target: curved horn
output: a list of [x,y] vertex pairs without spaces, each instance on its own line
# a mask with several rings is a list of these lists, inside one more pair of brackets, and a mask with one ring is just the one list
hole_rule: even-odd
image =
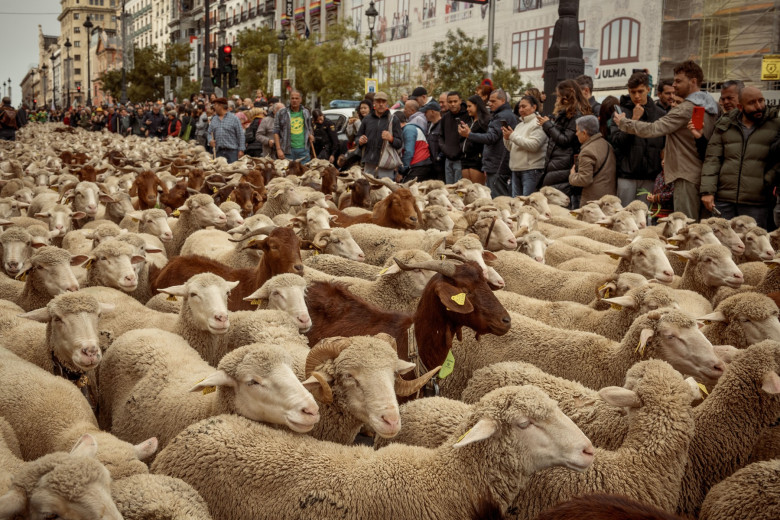
[[311,377],[313,377],[319,382],[322,393],[320,401],[324,404],[328,404],[332,403],[333,399],[333,395],[332,390],[329,384],[321,373],[315,371],[311,373]]
[[364,175],[372,184],[381,185],[389,188],[393,192],[398,191],[399,187],[390,181],[386,179],[378,179],[370,175],[371,174],[364,173]]
[[414,380],[406,380],[402,378],[400,374],[396,374],[395,385],[395,393],[399,396],[406,397],[418,392],[434,375],[438,373],[442,366],[439,366]]
[[319,248],[323,248],[327,246],[328,242],[321,239],[325,236],[330,236],[332,229],[324,229],[317,233],[312,241],[315,246]]
[[468,259],[458,254],[448,250],[446,250],[441,254],[448,258],[458,260],[465,263],[469,261]]
[[305,373],[304,378],[308,378],[316,368],[316,367],[329,360],[335,359],[340,353],[350,345],[349,339],[344,337],[334,337],[322,340],[312,349],[307,356],[305,364]]
[[432,247],[428,250],[429,255],[433,256],[435,255],[437,250],[441,247],[441,245],[445,242],[446,238],[442,238],[438,240],[437,240]]
[[407,271],[417,269],[424,269],[434,271],[449,277],[454,277],[456,270],[456,266],[453,262],[435,261],[428,261],[411,264],[406,264],[395,257],[393,259],[399,267],[401,269]]
[[277,226],[265,226],[260,228],[253,230],[247,232],[237,239],[229,238],[228,240],[232,242],[241,242],[255,236],[262,235],[268,235],[275,230]]

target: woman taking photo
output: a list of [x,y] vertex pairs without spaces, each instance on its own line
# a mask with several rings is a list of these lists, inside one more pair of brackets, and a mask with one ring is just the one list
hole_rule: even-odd
[[353,147],[354,139],[358,132],[362,123],[362,121],[367,115],[371,113],[372,108],[369,102],[365,99],[360,102],[355,115],[349,119],[346,129],[346,136],[351,149]]
[[[462,172],[462,177],[467,179],[475,183],[485,184],[486,180],[486,176],[482,169],[482,154],[484,145],[476,143],[465,138],[463,144],[463,155],[461,160]],[[471,132],[478,133],[486,133],[490,120],[490,115],[482,98],[478,95],[473,95],[466,100],[467,112],[470,118],[470,122],[462,121],[459,124],[468,126]]]
[[537,117],[537,123],[541,125],[548,138],[548,144],[546,153],[544,173],[540,181],[540,186],[553,186],[568,195],[571,200],[571,209],[576,209],[580,207],[580,188],[574,188],[568,183],[570,170],[574,164],[574,156],[579,152],[580,144],[576,134],[576,119],[582,116],[591,114],[591,109],[578,84],[572,80],[564,80],[557,85],[557,96],[552,119],[542,116]]
[[512,174],[512,197],[520,195],[527,196],[533,193],[540,178],[544,171],[546,148],[548,138],[541,126],[537,124],[536,117],[539,107],[539,102],[533,96],[527,95],[522,97],[517,106],[520,122],[513,130],[508,127],[502,127],[504,145],[510,153],[509,164]]

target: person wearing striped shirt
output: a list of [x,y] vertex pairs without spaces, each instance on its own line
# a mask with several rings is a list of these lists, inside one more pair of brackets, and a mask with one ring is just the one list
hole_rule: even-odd
[[227,98],[219,98],[214,101],[214,107],[216,114],[211,119],[207,133],[211,147],[216,151],[216,157],[224,157],[230,163],[235,162],[244,155],[245,147],[245,133],[238,118],[232,113],[228,111],[228,107]]

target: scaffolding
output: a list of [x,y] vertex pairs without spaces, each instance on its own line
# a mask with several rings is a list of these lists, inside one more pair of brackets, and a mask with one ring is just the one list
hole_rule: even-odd
[[660,64],[660,77],[671,78],[676,64],[688,59],[694,60],[702,66],[705,80],[704,87],[710,91],[717,91],[723,81],[738,79],[763,89],[774,90],[780,89],[780,82],[760,82],[762,57],[766,54],[777,54],[780,49],[780,0],[752,2],[745,0],[665,0],[664,4]]

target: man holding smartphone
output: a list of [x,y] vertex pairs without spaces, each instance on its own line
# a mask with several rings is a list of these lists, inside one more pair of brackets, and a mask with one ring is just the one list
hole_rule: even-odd
[[687,127],[696,106],[704,108],[705,113],[703,118],[702,133],[708,139],[712,134],[718,113],[718,105],[709,94],[699,90],[704,78],[701,67],[689,59],[674,68],[674,93],[685,100],[655,122],[640,121],[627,118],[625,114],[616,114],[612,117],[621,131],[643,138],[650,138],[666,136],[664,177],[667,183],[674,183],[674,210],[685,213],[688,217],[698,220],[701,206],[699,191],[701,176],[702,162],[697,150],[694,136]]
[[453,184],[462,178],[460,157],[461,159],[464,138],[459,135],[458,128],[460,121],[468,122],[469,117],[466,110],[466,104],[461,101],[460,93],[456,91],[449,91],[446,97],[446,110],[441,120],[439,140],[439,149],[445,158],[445,184]]

